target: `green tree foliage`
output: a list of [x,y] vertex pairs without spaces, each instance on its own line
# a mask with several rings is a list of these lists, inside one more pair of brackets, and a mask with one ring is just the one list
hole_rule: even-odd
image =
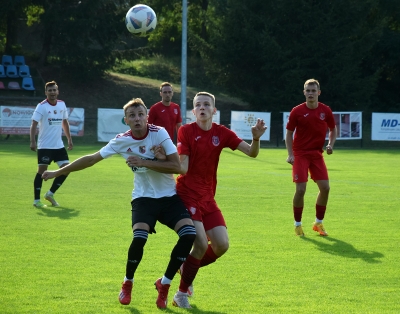
[[324,100],[335,110],[367,110],[371,104],[371,97],[374,93],[383,66],[379,65],[367,74],[363,69],[363,64],[371,51],[382,36],[383,21],[368,19],[380,3],[376,0],[361,1],[353,0],[343,0],[327,1],[305,0],[294,1],[284,0],[276,1],[254,0],[245,2],[237,0],[228,0],[226,7],[222,7],[216,14],[222,20],[215,23],[210,19],[210,41],[206,42],[194,33],[190,41],[193,48],[200,51],[210,76],[218,78],[218,83],[253,104],[255,109],[266,110],[276,109],[287,110],[303,100],[302,87],[305,80],[312,77],[320,80]]
[[103,0],[85,0],[81,1],[69,0],[32,0],[32,6],[26,10],[29,17],[28,21],[39,22],[43,27],[43,44],[39,64],[45,64],[50,58],[52,62],[68,68],[68,72],[83,79],[92,76],[101,74],[112,66],[115,60],[111,53],[125,28],[124,23],[124,14],[127,10],[127,6],[122,5],[123,1]]

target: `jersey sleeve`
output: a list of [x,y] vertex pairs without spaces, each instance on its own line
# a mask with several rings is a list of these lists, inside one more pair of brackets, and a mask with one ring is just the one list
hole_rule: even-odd
[[188,139],[188,131],[190,126],[188,123],[187,125],[180,127],[178,131],[177,148],[179,156],[180,155],[185,155],[189,156],[190,154],[190,147]]
[[161,143],[162,146],[165,151],[166,155],[170,155],[177,152],[177,149],[170,138],[168,132],[164,129],[166,128],[160,128],[160,130],[158,132],[158,143]]
[[118,154],[118,151],[114,148],[118,147],[118,143],[117,140],[118,134],[114,139],[110,140],[108,144],[102,148],[101,148],[99,152],[101,156],[105,159],[110,157],[116,154]]
[[68,110],[64,102],[64,107],[63,118],[64,120],[68,119],[69,115],[68,114]]
[[327,127],[328,125],[329,129],[331,129],[335,128],[336,124],[334,118],[333,113],[330,107],[328,105],[327,107],[328,114],[327,117]]
[[232,150],[236,150],[239,145],[243,140],[237,136],[237,134],[233,131],[221,125],[222,128],[225,134],[224,133],[224,138],[226,138],[226,140],[225,147],[229,147]]
[[38,104],[32,116],[32,120],[37,121],[35,122],[40,122],[43,116],[43,114],[40,109],[41,109],[41,106],[39,105]]
[[286,125],[286,129],[290,131],[294,131],[296,128],[296,124],[297,126],[295,115],[296,117],[296,110],[294,109],[293,108],[289,115],[287,124]]

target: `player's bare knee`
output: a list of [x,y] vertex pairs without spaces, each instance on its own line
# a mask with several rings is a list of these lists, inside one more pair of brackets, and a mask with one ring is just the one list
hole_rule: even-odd
[[229,241],[227,240],[225,241],[220,242],[213,244],[211,244],[212,248],[214,252],[217,256],[221,256],[227,252],[229,248]]

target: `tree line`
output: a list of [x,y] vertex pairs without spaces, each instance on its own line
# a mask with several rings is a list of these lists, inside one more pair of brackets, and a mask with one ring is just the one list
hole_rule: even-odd
[[[400,1],[396,0],[299,0],[295,1],[285,0],[191,0],[188,4],[188,56],[199,59],[203,68],[204,81],[248,102],[254,110],[288,111],[298,102],[304,81],[310,77],[320,80],[323,100],[336,111],[398,112],[400,103]],[[158,18],[157,29],[146,39],[134,38],[127,32],[124,22],[126,12],[136,2],[119,0],[1,0],[0,25],[0,49],[12,55],[17,46],[18,20],[25,20],[28,26],[41,26],[41,52],[37,57],[39,66],[51,63],[66,67],[82,76],[88,77],[101,75],[111,68],[117,60],[116,52],[140,52],[144,46],[147,52],[169,56],[180,56],[181,46],[181,0],[150,0],[145,3],[153,8]],[[78,72],[82,67],[86,68],[84,73]]]

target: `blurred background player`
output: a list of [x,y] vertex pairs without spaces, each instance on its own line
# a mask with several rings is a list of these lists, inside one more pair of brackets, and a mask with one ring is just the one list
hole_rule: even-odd
[[[59,92],[57,83],[54,81],[45,83],[45,94],[47,98],[37,105],[32,117],[32,121],[30,129],[30,150],[37,151],[38,165],[38,170],[34,180],[34,201],[33,206],[40,208],[48,207],[40,201],[40,196],[42,185],[42,175],[53,160],[60,167],[66,166],[69,162],[69,158],[62,139],[62,129],[68,140],[68,150],[72,150],[73,146],[68,119],[68,114],[65,102],[57,99]],[[48,200],[52,206],[60,206],[54,198],[54,194],[63,183],[68,174],[57,177],[53,183],[49,191],[44,195],[44,199]],[[39,126],[38,140],[36,144],[36,135],[38,124]]]
[[323,156],[323,148],[327,130],[329,127],[328,143],[326,147],[326,151],[328,155],[333,154],[333,148],[337,135],[337,131],[332,111],[330,107],[318,101],[318,97],[321,93],[319,82],[314,79],[310,79],[305,82],[303,91],[306,101],[292,109],[286,128],[286,145],[288,153],[287,162],[293,165],[292,169],[293,181],[297,185],[293,199],[293,209],[295,224],[295,234],[299,236],[304,236],[301,222],[304,204],[304,198],[308,177],[308,172],[317,185],[319,190],[316,202],[316,219],[313,225],[313,230],[324,236],[328,235],[323,224],[330,188],[327,168]]
[[[119,302],[124,305],[130,304],[135,272],[141,261],[149,233],[155,233],[155,227],[157,220],[176,232],[179,238],[170,255],[170,260],[163,277],[156,280],[155,285],[158,292],[156,303],[158,308],[166,308],[169,288],[174,276],[189,253],[196,235],[195,228],[189,214],[181,200],[176,193],[176,186],[173,174],[180,171],[181,167],[176,147],[170,139],[165,129],[147,123],[148,116],[146,106],[140,98],[136,98],[127,103],[123,108],[125,113],[124,122],[131,127],[129,131],[119,134],[96,153],[79,158],[67,166],[58,170],[44,172],[43,178],[47,180],[70,172],[82,170],[93,165],[110,156],[118,154],[126,159],[126,163],[132,170],[134,174],[134,188],[132,192],[132,221],[133,239],[128,251],[125,276],[119,296]],[[162,161],[157,160],[157,148],[161,147],[166,153]]]
[[173,93],[173,89],[172,84],[165,82],[160,85],[160,95],[162,100],[158,102],[151,107],[149,111],[149,123],[152,124],[164,127],[167,131],[172,141],[176,143],[176,137],[178,133],[178,130],[182,124],[181,110],[178,104],[172,102]]

